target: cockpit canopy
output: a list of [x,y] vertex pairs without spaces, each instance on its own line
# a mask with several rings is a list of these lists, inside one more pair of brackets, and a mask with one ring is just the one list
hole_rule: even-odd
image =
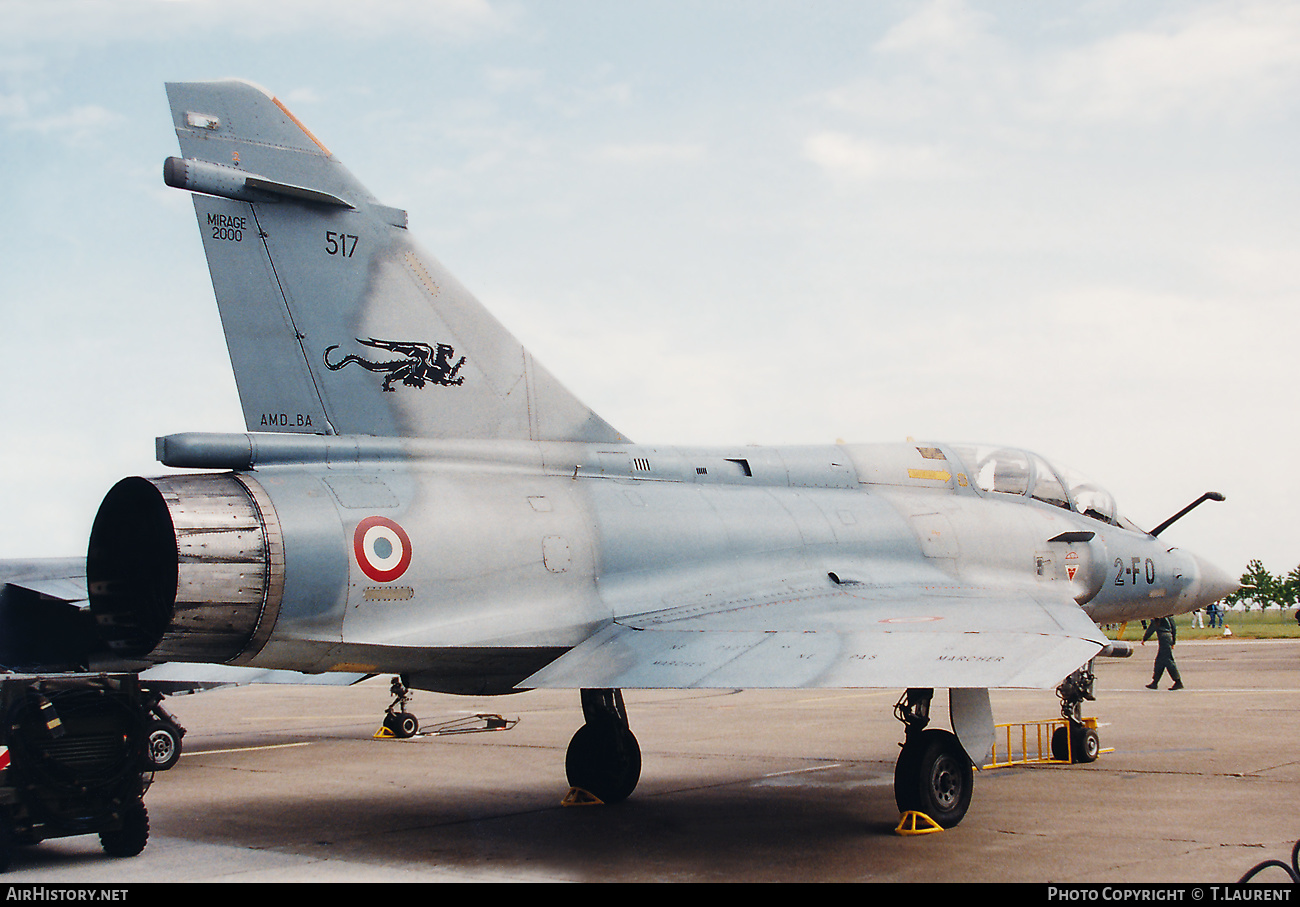
[[1051,465],[1039,455],[1021,449],[988,445],[955,445],[954,450],[961,457],[974,484],[984,493],[1024,496],[1108,523],[1139,531],[1131,522],[1119,515],[1112,495],[1085,476],[1070,469]]

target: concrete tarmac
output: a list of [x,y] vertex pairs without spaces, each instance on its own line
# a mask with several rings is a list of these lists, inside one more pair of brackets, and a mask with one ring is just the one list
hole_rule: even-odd
[[[1132,659],[1098,659],[1097,699],[1085,712],[1100,719],[1102,747],[1113,748],[1094,764],[1025,766],[978,771],[972,807],[961,826],[937,835],[898,837],[891,779],[903,728],[891,715],[900,691],[627,691],[630,722],[644,752],[641,782],[631,799],[614,807],[563,807],[565,746],[582,720],[576,692],[532,692],[506,697],[464,698],[417,692],[411,707],[425,726],[476,713],[498,713],[519,723],[509,730],[397,740],[372,738],[389,698],[386,676],[348,688],[254,686],[172,698],[166,704],[188,729],[184,756],[173,770],[159,774],[147,796],[151,841],[138,858],[109,859],[92,836],[53,840],[18,852],[6,880],[11,883],[556,881],[1233,882],[1265,859],[1287,860],[1300,831],[1300,641],[1211,641],[1183,643],[1174,649],[1187,689],[1147,691],[1156,645],[1138,646]],[[1005,722],[1057,718],[1060,704],[1052,691],[993,691],[994,720]],[[935,725],[946,726],[946,696],[936,695]],[[1282,871],[1271,868],[1258,881],[1285,882]]]

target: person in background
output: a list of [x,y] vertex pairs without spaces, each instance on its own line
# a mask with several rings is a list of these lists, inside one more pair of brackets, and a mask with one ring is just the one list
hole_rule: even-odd
[[1147,685],[1148,689],[1157,689],[1160,680],[1166,669],[1174,683],[1169,690],[1180,690],[1184,688],[1172,651],[1176,641],[1176,626],[1172,617],[1161,617],[1150,622],[1142,640],[1142,646],[1154,633],[1157,637],[1158,649],[1154,665],[1153,681]]

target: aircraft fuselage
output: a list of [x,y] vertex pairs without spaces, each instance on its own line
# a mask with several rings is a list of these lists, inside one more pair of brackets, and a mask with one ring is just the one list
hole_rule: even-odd
[[772,577],[782,577],[797,598],[800,583],[833,585],[853,596],[918,584],[935,588],[1063,590],[1097,622],[1157,616],[1196,608],[1197,561],[1146,534],[1022,495],[978,491],[958,448],[936,443],[785,447],[679,448],[563,442],[453,442],[347,437],[191,434],[160,439],[160,460],[177,467],[224,467],[235,472],[124,480],[107,498],[92,537],[89,576],[93,607],[103,626],[115,628],[117,652],[154,661],[205,660],[289,670],[404,673],[415,686],[452,692],[505,692],[610,622],[627,621],[655,606],[698,617],[725,598],[730,608],[745,607],[747,582],[766,593],[751,603],[757,614],[770,607]]

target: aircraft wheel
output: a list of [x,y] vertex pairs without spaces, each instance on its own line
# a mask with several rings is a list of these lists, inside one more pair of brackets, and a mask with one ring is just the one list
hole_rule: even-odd
[[958,825],[969,808],[973,790],[973,771],[971,761],[953,733],[937,729],[930,729],[910,738],[903,746],[895,771],[895,799],[900,812],[912,810],[924,813],[945,829]]
[[175,725],[161,720],[152,720],[148,728],[146,761],[151,771],[164,771],[174,766],[181,756],[181,733]]
[[1072,729],[1072,737],[1071,741],[1074,761],[1078,763],[1091,763],[1097,759],[1100,751],[1099,737],[1095,729],[1084,727]]
[[1062,762],[1070,760],[1071,756],[1069,742],[1069,734],[1068,730],[1064,725],[1056,729],[1053,733],[1051,741],[1051,751],[1053,759]]
[[409,738],[415,736],[419,729],[418,719],[412,713],[401,712],[388,714],[384,720],[384,724],[397,738]]
[[137,800],[126,807],[123,812],[119,828],[102,831],[100,835],[101,846],[108,855],[116,857],[128,857],[138,855],[146,846],[149,834],[149,825],[147,811],[142,801]]
[[1072,761],[1076,763],[1089,763],[1096,760],[1100,752],[1099,737],[1095,730],[1085,727],[1072,727],[1068,729],[1063,726],[1055,730],[1052,737],[1052,757],[1059,761]]
[[566,775],[570,786],[583,789],[607,804],[620,802],[630,796],[637,784],[641,768],[641,755],[638,743],[630,730],[615,720],[583,724],[573,736],[566,753]]

